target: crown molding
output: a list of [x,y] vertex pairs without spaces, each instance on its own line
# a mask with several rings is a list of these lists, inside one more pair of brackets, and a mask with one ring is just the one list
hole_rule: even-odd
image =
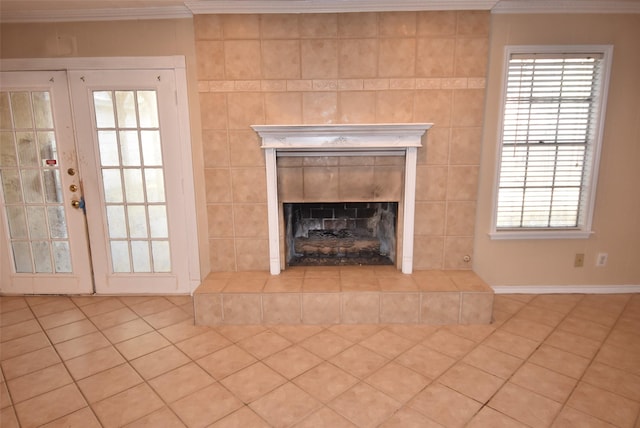
[[272,1],[256,0],[230,1],[203,0],[188,0],[184,3],[194,14],[226,13],[316,13],[351,12],[415,11],[426,10],[491,10],[499,0],[399,0],[395,1],[373,0],[279,0]]
[[379,0],[248,0],[237,1],[216,0],[185,0],[182,5],[138,7],[106,8],[92,8],[33,10],[13,10],[5,8],[0,15],[1,23],[52,22],[175,19],[191,18],[196,14],[298,13],[380,12],[391,11],[488,10],[496,14],[586,13],[617,13],[621,14],[640,13],[640,0],[399,0],[395,1]]
[[640,13],[640,1],[636,0],[537,0],[533,1],[515,0],[500,0],[492,9],[492,13],[497,14],[532,14],[555,13],[577,13],[582,14],[586,13],[601,14],[621,14]]
[[163,19],[192,18],[192,12],[185,6],[169,6],[159,7],[116,8],[86,9],[60,10],[45,10],[3,11],[0,17],[0,22],[5,23],[51,22],[105,21],[124,20],[146,20]]

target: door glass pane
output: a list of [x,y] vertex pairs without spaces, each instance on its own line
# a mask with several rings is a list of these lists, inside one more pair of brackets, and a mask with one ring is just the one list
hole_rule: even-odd
[[158,108],[157,91],[142,90],[94,91],[94,101],[105,198],[107,204],[106,211],[113,272],[145,273],[154,272],[170,272],[171,266],[166,200]]
[[120,205],[111,205],[106,207],[107,211],[107,216],[109,235],[110,238],[127,238],[127,229],[125,215],[124,210],[124,206]]
[[30,273],[34,272],[31,255],[30,246],[28,242],[22,241],[14,241],[12,245],[14,257],[14,261],[16,273]]
[[0,166],[13,166],[17,165],[17,159],[15,151],[15,145],[13,139],[15,135],[11,132],[2,131],[0,134]]
[[67,238],[67,231],[66,220],[64,210],[62,206],[48,206],[48,216],[50,233],[52,238]]
[[11,117],[9,96],[9,92],[0,92],[0,128],[4,129],[8,129],[12,128],[11,121]]
[[49,236],[49,232],[47,227],[47,223],[45,210],[45,206],[27,206],[27,215],[29,227],[29,234],[32,239],[47,239]]
[[126,169],[122,172],[124,173],[125,189],[126,201],[130,203],[138,203],[145,202],[144,197],[141,169]]
[[113,95],[111,91],[95,91],[93,95],[95,109],[97,128],[115,128],[115,120],[113,100]]
[[48,163],[45,161],[57,161],[49,166],[56,166],[58,158],[57,150],[54,132],[49,131],[37,132],[38,143],[40,154],[40,161],[46,164]]
[[68,241],[53,241],[53,250],[54,257],[55,271],[59,273],[71,273],[72,271],[71,267],[70,250]]
[[148,208],[149,214],[149,218],[150,234],[152,238],[168,238],[168,230],[166,208],[164,205],[149,205]]
[[145,166],[162,166],[162,154],[160,142],[160,136],[159,131],[141,131],[142,145],[143,158]]
[[138,100],[138,104],[140,120],[140,128],[159,128],[157,105],[156,92],[154,91],[137,91]]
[[42,203],[44,199],[43,197],[39,171],[38,169],[21,169],[23,191],[24,193],[24,198],[25,202],[30,203]]
[[32,244],[32,250],[34,259],[35,271],[37,273],[51,273],[53,272],[51,260],[51,250],[48,241],[33,241]]
[[16,132],[16,138],[18,141],[18,152],[19,162],[21,166],[26,167],[38,166],[38,158],[37,145],[35,139],[34,134],[30,132]]
[[131,246],[133,265],[133,272],[151,272],[151,267],[149,249],[149,241],[131,241]]
[[33,126],[30,101],[30,97],[28,92],[14,92],[10,94],[11,100],[11,107],[14,127],[18,129],[31,129]]
[[130,237],[133,238],[148,238],[147,223],[146,213],[145,210],[145,206],[141,205],[129,205],[127,208],[128,214]]
[[131,268],[130,264],[128,243],[125,241],[111,241],[110,244],[111,249],[112,265],[113,271],[117,273],[120,272],[131,272]]
[[117,114],[117,123],[119,128],[136,128],[137,124],[135,102],[135,91],[116,91],[115,94]]
[[152,249],[154,269],[157,272],[170,272],[171,268],[169,246],[169,241],[152,241]]
[[32,92],[33,105],[35,122],[35,127],[40,129],[45,128],[53,128],[53,121],[52,112],[50,107],[51,105],[49,92]]
[[164,183],[163,170],[159,168],[145,168],[145,176],[147,195],[147,200],[150,202],[165,202],[165,194]]
[[122,153],[122,165],[127,166],[140,166],[140,151],[138,139],[138,131],[120,131],[120,141]]
[[10,234],[11,237],[21,239],[28,238],[26,217],[24,207],[22,206],[7,206],[6,210],[8,219]]
[[100,156],[101,166],[117,166],[120,164],[119,159],[117,139],[115,131],[98,131],[98,141]]
[[114,202],[115,203],[123,201],[123,196],[122,185],[121,181],[120,170],[116,169],[103,169],[102,173],[103,177],[103,182],[105,197],[105,201],[108,203]]
[[62,197],[62,190],[51,104],[50,93],[45,91],[1,92],[0,97],[0,116],[2,116],[3,130],[0,139],[2,145],[0,152],[2,187],[5,205],[5,212],[9,223],[8,233],[13,254],[13,266],[16,273],[72,273],[70,248],[66,218]]

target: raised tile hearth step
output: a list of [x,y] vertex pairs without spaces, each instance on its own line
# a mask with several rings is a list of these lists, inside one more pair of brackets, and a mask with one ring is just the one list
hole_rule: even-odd
[[392,266],[334,266],[328,267],[290,267],[278,275],[271,275],[267,272],[223,272],[210,274],[194,292],[195,323],[199,325],[248,324],[334,324],[342,323],[365,324],[417,323],[437,325],[450,324],[487,324],[491,322],[494,293],[492,289],[472,271],[417,271],[409,275],[403,274]]

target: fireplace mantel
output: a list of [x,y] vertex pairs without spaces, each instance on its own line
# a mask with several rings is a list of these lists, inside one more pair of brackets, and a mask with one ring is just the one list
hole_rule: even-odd
[[270,273],[274,275],[280,274],[281,268],[278,212],[277,165],[276,160],[278,156],[372,156],[405,154],[405,180],[403,204],[403,231],[401,268],[403,273],[410,274],[413,268],[413,254],[417,150],[421,145],[421,138],[432,125],[425,123],[412,123],[410,124],[340,124],[318,125],[253,125],[252,127],[262,138],[262,147],[265,151],[269,238]]

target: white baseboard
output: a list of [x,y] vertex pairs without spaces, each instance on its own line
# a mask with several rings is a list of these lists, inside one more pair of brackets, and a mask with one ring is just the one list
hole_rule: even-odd
[[640,293],[640,285],[571,285],[567,286],[535,285],[518,285],[516,286],[491,286],[496,294],[617,294]]

